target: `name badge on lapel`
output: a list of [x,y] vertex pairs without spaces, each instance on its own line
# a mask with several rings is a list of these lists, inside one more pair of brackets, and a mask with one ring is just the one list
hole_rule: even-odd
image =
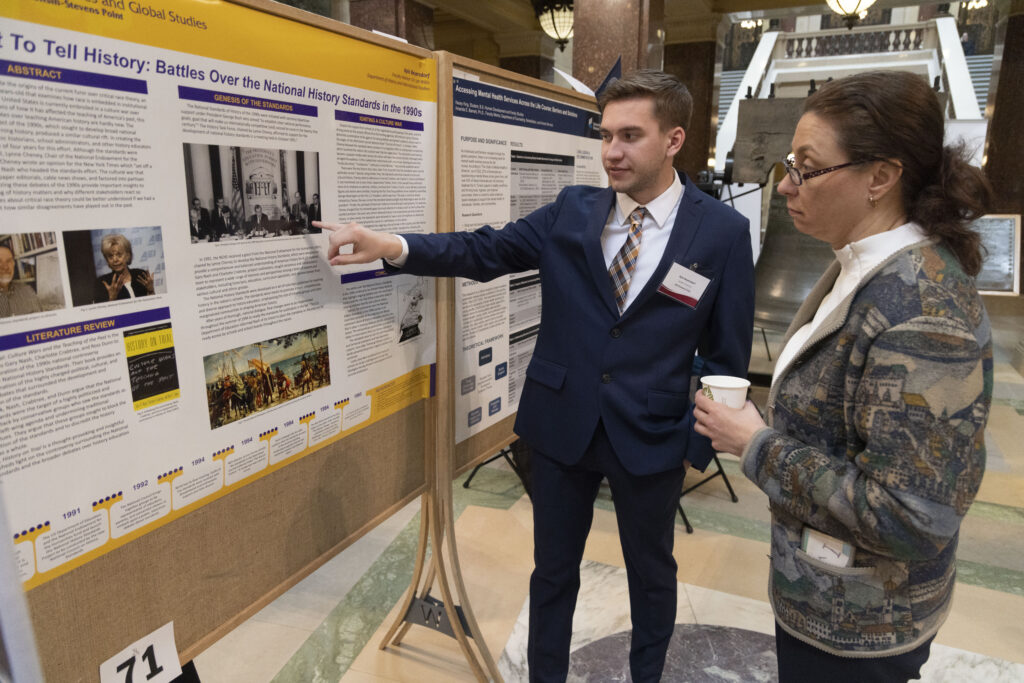
[[658,288],[658,292],[695,309],[711,280],[689,268],[677,263],[673,263],[667,275]]

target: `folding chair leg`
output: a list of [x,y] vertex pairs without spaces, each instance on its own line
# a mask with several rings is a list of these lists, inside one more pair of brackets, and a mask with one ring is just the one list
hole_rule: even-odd
[[725,472],[720,463],[717,454],[714,454],[713,457],[718,468],[718,474],[720,474],[731,496],[732,502],[737,503],[738,499],[727,477]]
[[509,457],[510,449],[504,448],[497,454],[475,466],[472,472],[463,483],[463,487],[468,489],[472,480],[480,469],[484,466],[498,459],[503,457],[514,471],[519,475],[519,471],[518,469]]
[[677,503],[677,507],[680,514],[684,523],[686,530],[688,534],[693,534],[693,528],[688,519],[681,505],[681,503]]
[[472,480],[475,476],[481,467],[482,467],[492,461],[488,460],[478,464],[473,470],[467,479],[463,482],[463,487],[468,489]]

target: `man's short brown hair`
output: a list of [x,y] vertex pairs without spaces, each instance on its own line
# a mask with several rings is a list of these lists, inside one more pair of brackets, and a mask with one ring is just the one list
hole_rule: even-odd
[[609,102],[629,99],[651,97],[654,103],[654,114],[663,131],[678,126],[685,130],[689,127],[693,108],[693,100],[686,86],[675,76],[654,70],[638,70],[611,82],[602,92],[597,100],[599,109],[602,113]]

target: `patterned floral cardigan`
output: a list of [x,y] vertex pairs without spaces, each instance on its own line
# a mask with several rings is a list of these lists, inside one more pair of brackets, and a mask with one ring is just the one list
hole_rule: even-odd
[[[827,652],[848,657],[888,656],[910,651],[935,634],[948,612],[952,596],[959,525],[980,486],[985,464],[984,432],[992,396],[993,370],[990,322],[974,285],[949,250],[929,240],[903,249],[879,264],[820,326],[773,385],[766,405],[769,426],[756,433],[741,459],[742,471],[768,495],[772,512],[770,598],[778,622],[787,632]],[[839,568],[816,560],[799,548],[804,525],[855,545],[854,566]],[[835,261],[812,291],[790,328],[790,335],[810,320],[840,271]]]

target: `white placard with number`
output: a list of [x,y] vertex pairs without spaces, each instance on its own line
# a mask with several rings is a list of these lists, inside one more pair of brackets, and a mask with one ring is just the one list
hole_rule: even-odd
[[168,683],[181,675],[181,668],[174,638],[173,621],[132,644],[100,666],[100,683]]

